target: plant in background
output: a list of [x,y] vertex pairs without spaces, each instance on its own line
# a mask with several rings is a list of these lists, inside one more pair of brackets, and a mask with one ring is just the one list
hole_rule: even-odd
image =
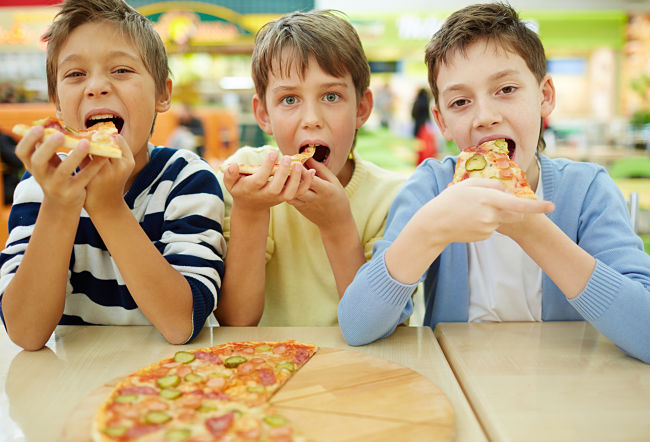
[[650,123],[650,76],[644,73],[630,81],[630,88],[639,96],[641,104],[641,108],[633,113],[630,120],[630,125],[635,128],[640,128]]

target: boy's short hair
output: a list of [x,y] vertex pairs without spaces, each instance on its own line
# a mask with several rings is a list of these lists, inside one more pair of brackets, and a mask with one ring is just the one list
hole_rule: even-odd
[[[329,10],[315,10],[307,12],[295,12],[269,22],[258,31],[252,56],[252,75],[258,97],[264,104],[270,71],[288,76],[292,69],[296,69],[300,75],[304,75],[310,57],[314,57],[322,70],[335,77],[342,77],[349,72],[354,83],[358,100],[369,86],[370,69],[359,37],[353,26],[335,11]],[[290,55],[284,66],[282,57],[286,54]]]
[[[537,34],[526,25],[511,6],[503,3],[488,3],[471,5],[457,11],[450,15],[439,30],[432,37],[425,50],[425,61],[428,67],[428,79],[436,107],[439,103],[439,92],[436,82],[440,67],[457,51],[465,54],[466,48],[473,43],[481,40],[492,41],[498,46],[520,55],[539,83],[546,74],[546,58],[544,48]],[[537,150],[542,151],[545,146],[541,131]]]
[[163,42],[149,20],[122,0],[65,0],[51,25],[42,37],[43,42],[47,42],[46,68],[48,88],[48,94],[51,99],[56,98],[57,71],[58,57],[61,49],[71,32],[76,28],[84,24],[94,22],[105,22],[114,24],[138,48],[142,61],[154,80],[157,95],[164,94],[166,81],[170,74],[167,56]]

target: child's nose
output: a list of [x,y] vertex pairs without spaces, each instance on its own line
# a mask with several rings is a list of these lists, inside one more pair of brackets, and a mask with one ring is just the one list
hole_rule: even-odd
[[87,84],[86,91],[86,96],[93,97],[103,95],[107,95],[110,90],[110,86],[108,82],[105,77],[98,75],[89,77]]
[[314,104],[307,103],[303,108],[303,112],[302,123],[305,128],[316,128],[321,126],[322,122],[322,118],[320,114],[318,106]]
[[502,121],[502,117],[497,107],[492,104],[489,100],[476,100],[475,105],[475,110],[476,110],[474,123],[475,127],[489,127],[499,123]]

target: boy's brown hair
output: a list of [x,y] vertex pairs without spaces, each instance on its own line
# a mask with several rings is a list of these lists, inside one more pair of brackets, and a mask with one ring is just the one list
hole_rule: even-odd
[[[482,40],[494,42],[497,46],[518,54],[526,63],[539,83],[546,74],[546,58],[543,46],[537,34],[526,26],[512,7],[502,3],[491,3],[470,5],[455,12],[447,18],[443,25],[433,36],[425,49],[425,61],[428,67],[428,79],[436,106],[438,106],[439,92],[436,82],[441,64],[446,63],[449,57],[459,50],[464,55],[467,47],[477,41]],[[538,144],[538,150],[544,150],[544,142],[540,132],[540,140]]]
[[106,22],[114,24],[139,50],[142,61],[154,80],[157,94],[164,94],[166,81],[170,74],[167,56],[163,42],[149,20],[122,0],[65,0],[51,25],[42,37],[43,42],[47,42],[46,68],[48,88],[48,96],[52,99],[56,98],[57,71],[58,57],[61,49],[71,32],[80,25],[92,22]]
[[[314,57],[322,70],[335,77],[342,77],[349,72],[354,83],[357,99],[360,99],[369,86],[370,70],[359,36],[353,26],[335,11],[329,10],[316,10],[307,12],[295,12],[269,22],[258,31],[252,56],[252,75],[258,97],[264,105],[270,71],[286,76],[295,68],[300,75],[304,75],[310,57]],[[289,55],[283,64],[283,55]]]

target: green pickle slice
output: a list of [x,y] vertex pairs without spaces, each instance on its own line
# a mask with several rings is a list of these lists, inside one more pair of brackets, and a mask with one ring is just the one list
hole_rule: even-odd
[[255,349],[256,352],[265,352],[270,351],[271,347],[270,346],[266,344],[264,344],[257,346]]
[[498,139],[494,141],[494,145],[501,150],[502,153],[507,153],[508,151],[508,143],[503,139]]
[[295,364],[291,362],[288,362],[284,361],[286,362],[281,362],[276,365],[276,368],[279,369],[284,369],[292,372],[293,371],[296,369]]
[[487,163],[483,155],[479,154],[475,154],[465,162],[465,167],[468,172],[482,170],[486,167]]
[[263,421],[268,425],[275,428],[280,427],[286,426],[290,423],[289,422],[286,418],[280,415],[276,414],[270,414],[272,415],[264,416]]
[[138,395],[134,394],[123,394],[125,395],[120,395],[115,398],[115,402],[118,403],[125,403],[134,402],[138,399]]
[[103,432],[107,435],[111,437],[120,437],[124,435],[127,431],[127,428],[122,426],[118,426],[120,427],[108,427],[103,430]]
[[160,396],[166,399],[172,400],[176,399],[182,395],[182,392],[179,390],[171,388],[166,388],[160,391]]
[[158,378],[156,382],[158,386],[164,389],[165,388],[175,387],[179,385],[180,383],[180,377],[177,375],[169,375]]
[[187,364],[195,360],[195,355],[191,353],[183,351],[177,351],[174,357],[174,361]]
[[181,429],[171,429],[166,432],[164,436],[165,440],[173,442],[181,441],[185,440],[191,436],[191,430],[185,428]]
[[170,415],[162,411],[152,411],[147,413],[144,417],[145,423],[156,424],[161,424],[166,422],[172,419]]
[[232,356],[227,358],[224,362],[224,366],[227,368],[235,368],[239,366],[241,364],[247,361],[248,360],[244,357],[240,356]]
[[204,379],[201,375],[200,375],[193,373],[188,373],[184,378],[185,381],[193,383],[199,383],[205,380]]
[[261,393],[265,391],[265,387],[261,385],[256,385],[258,386],[249,386],[247,387],[247,391],[253,393]]

